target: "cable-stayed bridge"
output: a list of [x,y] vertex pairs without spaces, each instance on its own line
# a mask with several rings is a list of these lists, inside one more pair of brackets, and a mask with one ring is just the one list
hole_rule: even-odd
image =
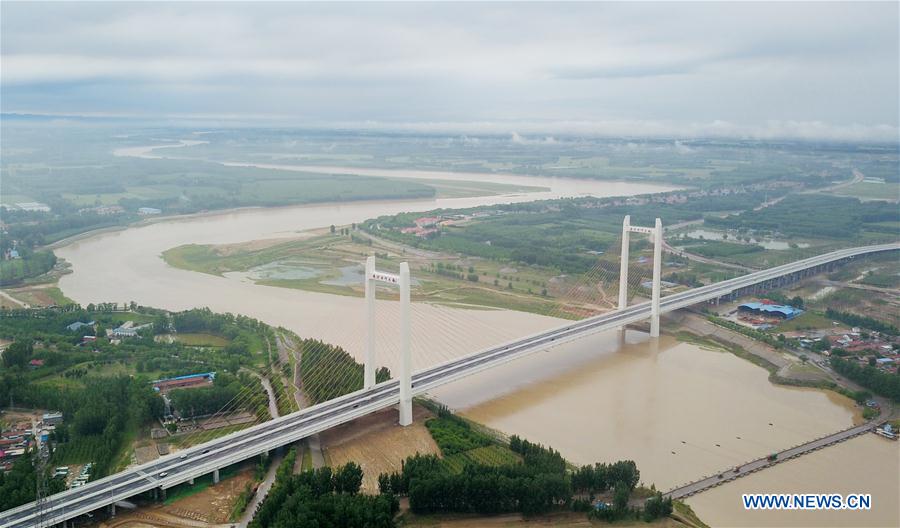
[[[404,420],[402,397],[409,398],[444,384],[563,343],[652,318],[661,314],[696,304],[744,294],[758,288],[778,287],[787,281],[818,272],[835,263],[856,257],[900,249],[899,242],[836,251],[660,298],[658,294],[659,273],[654,269],[654,294],[651,301],[623,307],[615,311],[577,321],[566,322],[554,328],[504,343],[409,374],[408,378],[389,380],[273,420],[231,434],[49,497],[40,504],[31,503],[0,513],[0,527],[21,528],[64,524],[68,520],[148,491],[163,490],[213,472],[216,481],[220,469],[382,409],[401,404],[401,424]],[[409,287],[408,270],[405,277],[382,276],[371,278]],[[639,228],[661,242],[661,230],[658,223],[655,228]]]

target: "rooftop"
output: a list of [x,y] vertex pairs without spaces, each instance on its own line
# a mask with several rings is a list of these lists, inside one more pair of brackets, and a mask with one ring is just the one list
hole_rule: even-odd
[[788,305],[781,305],[758,302],[750,302],[739,305],[739,309],[742,309],[755,311],[772,314],[780,314],[789,319],[801,314],[804,311]]

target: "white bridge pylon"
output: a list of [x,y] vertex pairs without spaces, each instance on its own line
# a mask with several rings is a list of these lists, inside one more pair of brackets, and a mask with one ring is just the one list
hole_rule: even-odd
[[410,283],[410,275],[408,263],[404,262],[400,264],[400,275],[378,271],[375,267],[375,256],[369,256],[366,261],[365,272],[365,288],[367,319],[367,332],[364,367],[364,389],[370,389],[376,384],[375,367],[375,309],[376,283],[380,282],[398,286],[400,291],[400,353],[401,357],[399,383],[400,388],[399,417],[399,422],[402,427],[412,424],[411,369],[411,345],[410,334],[411,330]]
[[630,244],[630,232],[649,234],[654,244],[651,309],[651,321],[650,337],[659,337],[660,329],[661,264],[663,237],[662,223],[660,218],[656,218],[654,227],[648,227],[632,226],[630,222],[630,215],[626,215],[623,221],[622,246],[621,251],[619,297],[618,304],[619,311],[625,309],[628,303],[629,244]]

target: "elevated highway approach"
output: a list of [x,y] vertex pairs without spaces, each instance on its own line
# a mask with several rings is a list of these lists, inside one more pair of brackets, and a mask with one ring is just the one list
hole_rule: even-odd
[[[50,496],[40,504],[34,502],[0,513],[0,528],[30,528],[38,526],[51,526],[154,489],[166,489],[208,473],[218,474],[219,469],[304,438],[370,413],[399,404],[400,388],[397,379],[388,381],[302,410],[118,473],[77,488]],[[647,302],[582,320],[566,322],[553,329],[504,343],[412,374],[412,394],[416,395],[450,382],[559,344],[650,318],[652,306]],[[820,270],[837,262],[859,256],[900,249],[900,242],[881,245],[844,249],[664,297],[660,303],[660,310],[664,313],[699,303],[713,301],[747,291],[751,288],[777,286],[782,281]]]

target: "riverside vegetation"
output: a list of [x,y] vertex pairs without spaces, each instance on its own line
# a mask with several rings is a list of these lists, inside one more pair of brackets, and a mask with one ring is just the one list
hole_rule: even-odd
[[[218,412],[239,393],[250,392],[250,397],[240,398],[240,405],[231,411],[248,411],[261,420],[269,419],[267,399],[258,379],[247,371],[263,371],[270,366],[269,348],[274,341],[274,329],[257,320],[239,315],[213,313],[206,308],[174,313],[147,307],[106,303],[84,307],[73,305],[61,308],[8,310],[0,311],[0,338],[12,341],[3,353],[0,368],[0,405],[62,411],[64,420],[49,438],[54,450],[48,466],[93,462],[92,480],[120,470],[128,463],[134,438],[163,415],[163,400],[152,389],[151,380],[208,371],[217,372],[215,381],[208,387],[170,391],[174,408],[187,418]],[[304,385],[310,399],[318,402],[362,388],[362,368],[343,349],[312,340],[300,340],[304,349],[300,372],[310,377]],[[31,452],[21,457],[6,476],[0,476],[0,507],[6,509],[34,499],[35,475]],[[106,331],[127,321],[147,326],[139,331],[137,336],[114,341],[106,337]],[[336,385],[309,373],[320,372],[323,364],[332,366],[345,383]],[[51,492],[61,491],[61,481],[43,475]],[[72,331],[66,327],[75,322],[91,323]],[[384,368],[378,370],[381,381],[390,375]]]

